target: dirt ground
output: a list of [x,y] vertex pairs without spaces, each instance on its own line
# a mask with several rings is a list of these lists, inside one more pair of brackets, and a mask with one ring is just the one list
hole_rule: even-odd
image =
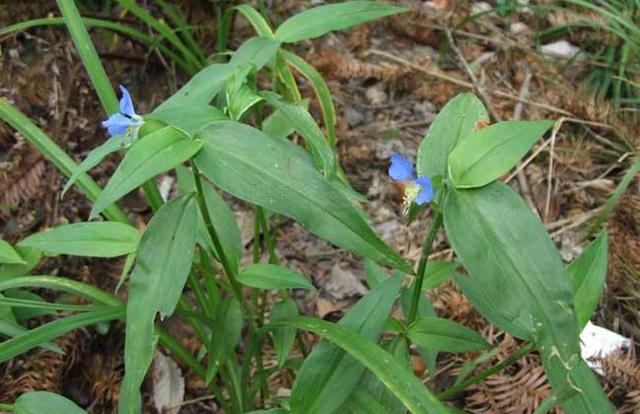
[[[586,246],[585,233],[619,182],[640,139],[637,119],[619,112],[607,102],[597,100],[580,84],[589,64],[544,58],[536,51],[533,33],[562,19],[561,15],[538,16],[525,10],[506,16],[487,15],[457,30],[449,29],[467,17],[477,2],[403,0],[411,12],[296,45],[295,49],[324,74],[334,95],[338,113],[338,148],[340,161],[355,189],[371,200],[364,206],[380,236],[411,261],[419,258],[423,234],[430,220],[427,210],[407,227],[402,215],[401,192],[386,175],[390,152],[397,151],[414,158],[420,140],[440,108],[458,92],[475,91],[486,103],[494,121],[510,119],[565,119],[554,138],[541,142],[513,176],[504,177],[542,219],[567,262],[573,259]],[[79,162],[108,136],[99,123],[105,117],[65,28],[53,25],[1,38],[0,94],[11,101]],[[113,413],[123,372],[123,324],[115,323],[104,335],[81,329],[57,340],[66,356],[38,349],[1,365],[0,402],[10,402],[28,389],[61,392],[95,413]],[[10,127],[0,121],[0,204],[16,207],[0,209],[0,236],[13,243],[32,233],[62,223],[88,219],[90,203],[74,189],[62,201],[59,194],[66,180],[43,156]],[[302,312],[335,321],[367,291],[362,260],[319,240],[291,220],[282,219],[277,233],[278,253],[283,262],[309,276],[319,289],[317,294],[298,294],[297,300]],[[640,338],[640,180],[636,177],[607,223],[610,237],[609,270],[604,296],[592,321],[627,337]],[[91,31],[113,84],[124,83],[133,94],[139,114],[148,112],[184,82],[187,77],[147,48],[129,39]],[[530,413],[550,393],[538,356],[532,354],[461,395],[458,406],[471,413]],[[494,362],[505,358],[515,350],[519,342],[488,324],[450,282],[430,293],[437,314],[479,329],[488,340],[502,349]],[[640,412],[640,370],[635,347],[605,358],[602,382],[622,413]],[[61,256],[45,258],[33,274],[61,274],[111,290],[115,289],[124,261]],[[211,53],[215,44],[215,16],[209,1],[175,1],[194,26],[197,40]],[[58,14],[54,1],[27,2],[7,0],[0,2],[0,27],[29,19]],[[472,354],[442,354],[438,362],[439,371],[427,383],[434,389],[446,388]],[[141,227],[150,214],[142,194],[130,194],[120,203]],[[240,201],[232,199],[247,247],[253,233],[252,210]],[[195,351],[200,345],[178,318],[167,322],[169,330],[180,334],[186,347]],[[103,186],[120,160],[116,153],[90,173]],[[306,1],[279,1],[270,9],[281,19],[309,5]],[[207,395],[203,382],[187,372],[187,400]],[[184,406],[181,413],[218,411],[212,401],[205,398]],[[235,19],[233,47],[252,34],[246,20]],[[270,378],[274,391],[287,393],[293,379],[285,372]],[[453,257],[442,235],[436,241],[433,258]],[[108,17],[147,29],[134,18],[116,11]],[[416,356],[413,363],[417,373],[425,375],[424,363]],[[144,395],[148,412],[155,412],[148,387]],[[578,45],[584,32],[569,34],[565,39]],[[157,181],[176,187],[172,176],[162,176]],[[320,120],[318,104],[312,100],[311,110]],[[303,96],[313,96],[311,88],[302,87]],[[49,317],[39,317],[33,325],[47,321]],[[52,292],[43,291],[44,296],[52,300]]]

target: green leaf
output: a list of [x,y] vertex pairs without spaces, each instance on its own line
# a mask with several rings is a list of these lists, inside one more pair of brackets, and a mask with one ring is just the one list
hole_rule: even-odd
[[159,120],[183,130],[192,135],[208,123],[227,119],[222,110],[210,105],[186,105],[160,110],[156,110],[150,114],[146,115],[145,119],[152,119]]
[[268,37],[266,38],[273,37],[273,33],[272,30],[267,22],[264,18],[259,12],[249,5],[245,4],[241,4],[229,10],[236,10],[244,15],[253,27],[256,32],[259,36]]
[[367,280],[368,285],[370,289],[374,289],[388,279],[388,275],[384,269],[374,261],[370,259],[365,259],[365,273]]
[[243,66],[252,65],[258,70],[268,63],[280,47],[280,42],[264,37],[254,37],[244,42],[236,51],[228,64],[213,64],[201,70],[194,76],[178,91],[155,109],[153,113],[178,108],[185,108],[208,105],[218,93],[223,89],[227,79]]
[[0,282],[11,278],[28,274],[31,270],[37,266],[41,259],[43,254],[40,250],[26,247],[16,246],[15,247],[16,252],[25,260],[26,264],[0,264]]
[[362,389],[356,388],[345,402],[335,414],[361,414],[384,413],[388,412],[387,408],[383,405],[373,396],[368,392]]
[[234,352],[241,335],[243,320],[242,310],[238,301],[234,299],[224,301],[220,302],[216,311],[215,319],[217,324],[212,332],[210,350],[209,361],[206,374],[205,381],[208,384],[212,381],[218,371],[219,367],[224,365],[230,358],[234,358]]
[[[285,115],[280,110],[275,110],[262,122],[262,131],[273,138],[280,139],[285,139],[290,135],[295,132],[295,127],[290,123]],[[306,109],[309,107],[309,99],[304,99],[304,100],[293,103],[293,105],[299,105]]]
[[28,288],[40,288],[57,290],[80,296],[89,300],[95,302],[109,306],[116,307],[122,303],[114,296],[94,286],[70,279],[56,276],[25,276],[12,278],[0,282],[0,292],[11,289]]
[[578,257],[567,267],[567,271],[573,282],[574,288],[574,302],[579,328],[582,329],[586,324],[594,313],[603,290],[607,272],[608,246],[608,237],[606,229]]
[[197,224],[197,210],[195,201],[191,195],[185,195],[172,200],[160,208],[151,220],[140,242],[136,259],[136,265],[130,277],[125,344],[125,373],[119,403],[119,411],[124,413],[139,412],[141,403],[139,389],[153,358],[156,340],[154,333],[154,322],[157,312],[163,318],[173,313],[189,273],[195,248]]
[[54,413],[77,414],[86,414],[86,411],[82,409],[72,401],[60,395],[45,391],[32,391],[20,395],[15,402],[13,409],[15,414],[45,414]]
[[0,263],[15,264],[19,264],[23,265],[27,264],[25,260],[19,255],[9,243],[1,239],[0,240]]
[[325,138],[321,130],[307,110],[300,105],[283,102],[277,94],[267,91],[260,93],[269,104],[281,112],[284,116],[294,127],[297,132],[305,139],[318,163],[322,168],[325,175],[329,178],[335,176],[336,164],[335,155],[333,150]]
[[[276,329],[272,332],[274,348],[276,350],[278,365],[281,369],[283,367],[291,350],[293,347],[296,335],[296,329],[292,327],[285,327]],[[299,313],[297,305],[294,300],[293,300],[287,296],[273,306],[270,316],[271,322],[276,322],[291,317],[298,316]]]
[[0,362],[4,362],[35,347],[59,337],[70,331],[86,326],[121,318],[124,316],[124,306],[110,307],[101,307],[92,311],[84,312],[50,322],[16,336],[4,342],[0,343]]
[[34,234],[21,241],[18,245],[41,250],[49,253],[96,257],[116,257],[135,252],[141,235],[136,228],[126,224],[115,222],[82,222],[59,226],[40,233]]
[[322,112],[324,124],[327,134],[328,143],[334,148],[337,140],[336,135],[336,115],[331,92],[322,76],[313,66],[297,55],[283,49],[281,52],[286,61],[290,64],[308,80],[314,90]]
[[[449,411],[428,389],[413,373],[400,365],[390,362],[395,361],[394,356],[380,347],[372,341],[342,326],[314,318],[301,316],[288,319],[278,323],[294,326],[314,333],[323,337],[341,348],[371,371],[400,399],[410,412],[423,414],[434,413],[445,413]],[[309,411],[297,411],[294,408],[293,413],[309,413]]]
[[585,390],[563,404],[566,413],[611,413],[611,406],[592,373],[580,369],[580,353],[577,318],[573,309],[573,289],[559,254],[541,222],[518,195],[503,183],[494,183],[478,189],[456,191],[449,193],[444,206],[444,221],[447,234],[456,253],[470,275],[455,277],[467,297],[486,318],[500,328],[516,336],[534,339],[542,354],[546,372],[554,389],[561,387],[568,381]]
[[[421,346],[417,344],[421,355],[426,363],[428,369],[429,375],[433,377],[435,375],[438,352],[434,350]],[[417,317],[435,317],[437,316],[432,304],[428,296],[422,294],[419,299],[417,313]],[[406,319],[408,315],[411,304],[413,292],[413,283],[402,290],[400,300],[401,306]]]
[[417,168],[418,176],[428,175],[432,177],[441,176],[446,177],[448,172],[447,163],[449,155],[456,145],[464,140],[474,129],[478,121],[483,120],[489,121],[489,116],[483,104],[474,94],[464,93],[456,96],[447,103],[433,121],[419,147],[417,157]]
[[[341,405],[357,385],[365,369],[358,361],[336,346],[323,341],[314,348],[311,354],[306,358],[294,383],[290,399],[292,412],[310,414],[331,413]],[[389,279],[371,291],[363,298],[340,320],[339,325],[359,339],[377,340],[397,296],[403,276],[399,275]]]
[[[9,337],[14,337],[23,334],[28,331],[28,329],[17,323],[8,319],[0,318],[0,334]],[[47,349],[60,354],[65,354],[58,346],[51,342],[44,342],[38,346],[44,349]]]
[[437,287],[453,276],[455,270],[459,265],[453,261],[440,261],[428,260],[425,272],[425,279],[423,283],[423,290],[429,290]]
[[248,266],[241,270],[238,276],[238,282],[248,286],[263,289],[306,289],[315,290],[315,288],[307,278],[300,274],[282,266],[271,264],[266,264],[257,263]]
[[204,141],[204,146],[194,159],[204,175],[224,190],[237,197],[297,220],[313,233],[353,252],[391,265],[408,273],[413,273],[412,267],[383,242],[367,224],[357,208],[342,193],[338,191],[311,165],[299,156],[299,147],[287,141],[274,139],[258,130],[246,125],[226,121],[210,124],[197,135]]
[[275,37],[282,42],[290,43],[322,36],[331,31],[346,29],[356,25],[387,16],[406,11],[406,9],[385,4],[367,1],[351,1],[342,3],[320,6],[306,10],[293,16],[281,24],[276,30]]
[[128,151],[107,185],[96,201],[90,213],[91,218],[95,217],[109,205],[155,176],[177,166],[194,155],[201,148],[202,143],[191,139],[183,132],[173,127],[165,127],[146,136],[135,143]]
[[528,152],[531,147],[555,122],[544,120],[542,121],[507,121],[494,124],[473,132],[464,140],[458,144],[449,156],[449,167],[452,179],[456,188],[471,188],[483,186],[499,178],[508,171]]
[[239,121],[250,109],[263,100],[263,98],[255,92],[252,88],[245,84],[243,85],[232,94],[228,94],[228,103],[227,110],[232,120]]
[[92,150],[87,156],[75,169],[63,189],[61,195],[62,199],[66,193],[81,175],[85,173],[97,165],[107,156],[125,147],[125,143],[131,139],[125,134],[120,134],[107,139],[105,143]]
[[427,349],[445,352],[466,352],[482,350],[490,348],[490,344],[481,336],[473,330],[455,322],[440,318],[434,317],[421,317],[409,327],[408,336],[412,341],[418,345]]
[[[39,309],[20,307],[13,307],[12,311],[16,319],[17,320],[22,323],[27,321],[32,318],[43,315],[53,313],[44,309]],[[8,298],[27,300],[34,302],[36,301],[44,304],[47,301],[41,296],[28,290],[11,290],[3,293]],[[0,299],[2,299],[1,295]]]

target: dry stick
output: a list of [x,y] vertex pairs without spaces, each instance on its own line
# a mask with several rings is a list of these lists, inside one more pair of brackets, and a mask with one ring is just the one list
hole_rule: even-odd
[[550,140],[551,144],[549,154],[549,161],[547,177],[547,189],[543,219],[545,223],[548,221],[548,216],[550,207],[550,203],[552,183],[552,177],[553,173],[555,148],[556,137],[559,130],[565,120],[565,117],[561,117],[554,126]]
[[[457,85],[470,89],[474,89],[474,85],[471,83],[443,73],[438,70],[427,69],[412,62],[389,53],[375,49],[370,49],[366,53],[387,58],[389,60],[402,64],[427,75],[450,82]],[[550,105],[533,101],[521,99],[517,96],[503,91],[491,89],[489,93],[496,96],[516,101],[525,103],[532,106],[547,110],[551,112],[576,119],[572,113],[560,108]],[[602,126],[611,128],[608,124],[594,123],[584,120],[584,123],[596,126]]]
[[472,69],[466,60],[460,49],[457,46],[448,27],[444,28],[450,46],[455,53],[458,59],[464,68],[468,76],[471,80],[474,88],[484,102],[493,118],[498,122],[502,121],[502,118],[493,106],[490,98],[483,87],[482,87]]
[[[524,103],[521,101],[528,97],[530,90],[530,86],[532,77],[532,73],[528,65],[525,70],[525,76],[518,96],[521,100],[516,102],[514,109],[513,118],[515,120],[521,120],[524,109]],[[521,193],[533,211],[537,211],[537,207],[533,199],[528,181],[523,169],[519,169],[516,175],[521,192]]]

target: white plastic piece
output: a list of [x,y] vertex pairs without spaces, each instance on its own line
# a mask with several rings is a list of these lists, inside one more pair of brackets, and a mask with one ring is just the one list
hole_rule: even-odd
[[580,335],[582,356],[586,363],[596,372],[601,375],[604,374],[601,363],[597,361],[590,361],[589,359],[595,357],[605,357],[618,349],[631,347],[631,343],[630,339],[620,335],[607,329],[593,324],[589,321]]

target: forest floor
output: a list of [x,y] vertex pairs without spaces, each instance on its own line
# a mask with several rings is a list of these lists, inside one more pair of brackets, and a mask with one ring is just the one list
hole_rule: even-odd
[[[486,104],[493,120],[564,119],[551,138],[540,141],[515,173],[503,179],[521,194],[544,223],[567,263],[588,245],[588,230],[620,180],[640,142],[639,122],[583,88],[581,81],[591,68],[589,61],[542,54],[534,36],[540,29],[560,24],[569,18],[560,11],[542,16],[522,8],[503,16],[491,13],[457,27],[482,2],[426,1],[400,1],[410,12],[307,42],[296,49],[326,77],[338,110],[338,156],[354,188],[370,200],[364,206],[380,236],[410,261],[419,259],[423,234],[430,221],[428,210],[408,226],[402,215],[401,190],[386,176],[390,153],[396,150],[412,159],[431,121],[446,102],[460,92],[476,92]],[[108,138],[100,123],[105,116],[65,28],[59,26],[34,29],[1,39],[0,95],[10,100],[78,161]],[[107,334],[99,336],[80,329],[57,340],[65,355],[37,349],[0,366],[0,401],[11,401],[22,392],[35,389],[61,392],[96,413],[113,412],[123,371],[123,324],[114,324]],[[61,201],[60,192],[66,180],[44,157],[9,126],[0,121],[0,204],[16,208],[0,210],[0,236],[13,243],[32,233],[60,223],[87,220],[91,204],[74,189]],[[362,260],[313,237],[297,223],[283,219],[277,231],[278,253],[283,262],[309,276],[319,290],[314,294],[301,294],[296,300],[304,313],[335,321],[367,291]],[[629,338],[640,337],[640,180],[636,177],[605,225],[609,232],[609,267],[605,291],[592,322]],[[185,81],[187,77],[144,47],[123,37],[110,44],[96,32],[92,32],[111,79],[129,87],[140,113],[147,113]],[[468,390],[458,401],[460,408],[473,413],[530,413],[550,393],[538,355],[532,354]],[[429,293],[438,315],[480,330],[490,342],[502,349],[493,362],[506,358],[516,349],[518,341],[492,326],[477,313],[452,282],[448,282]],[[602,382],[621,412],[640,412],[640,367],[635,346],[604,358]],[[61,256],[44,258],[33,274],[63,274],[113,291],[125,261]],[[196,29],[196,39],[207,49],[214,49],[215,16],[209,1],[176,1]],[[58,14],[54,0],[34,2],[9,1],[0,6],[0,27],[29,19]],[[424,364],[416,355],[414,368],[434,390],[448,387],[464,362],[477,356],[472,354],[441,354],[435,375],[426,376]],[[141,228],[150,213],[143,196],[135,192],[124,199],[122,205]],[[253,237],[253,213],[247,205],[232,199],[246,247]],[[194,352],[199,346],[193,334],[176,318],[165,323]],[[114,155],[90,172],[100,185],[106,184],[120,157]],[[272,10],[279,20],[307,6],[309,2],[279,1]],[[207,395],[203,382],[186,372],[188,400]],[[287,394],[292,378],[283,372],[270,378],[274,392]],[[245,20],[236,17],[233,47],[253,33]],[[181,412],[216,412],[212,401],[204,399],[187,404]],[[441,235],[435,242],[433,258],[452,258],[452,252]],[[561,38],[579,47],[585,36],[599,35],[576,30]],[[166,174],[157,183],[175,192],[175,178]],[[155,413],[149,386],[144,393],[147,409]],[[141,23],[115,12],[110,17],[136,25]],[[317,102],[311,101],[311,111],[319,116]],[[302,88],[303,96],[313,96],[311,88]]]

